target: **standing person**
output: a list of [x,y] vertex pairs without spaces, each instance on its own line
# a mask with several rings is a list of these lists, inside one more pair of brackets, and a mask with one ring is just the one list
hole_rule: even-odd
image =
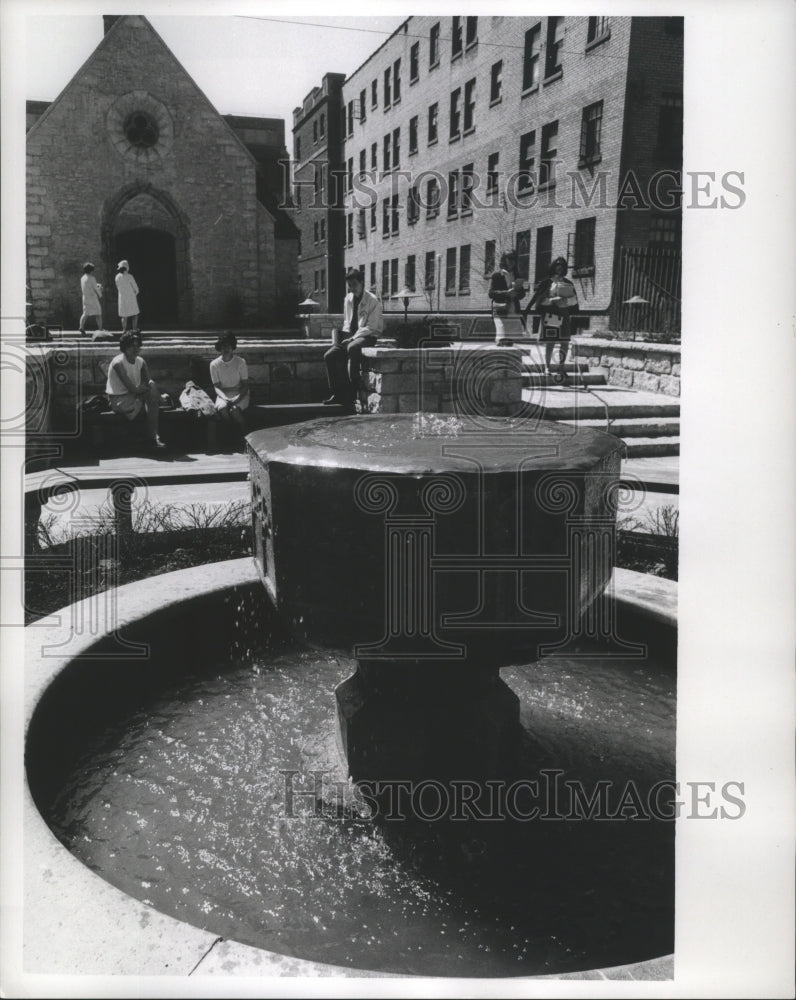
[[158,449],[165,447],[159,436],[159,412],[160,394],[156,383],[150,379],[145,360],[140,357],[141,345],[141,337],[137,331],[124,331],[121,336],[119,344],[121,353],[116,356],[109,365],[105,392],[111,409],[131,421],[139,417],[145,411],[148,434],[152,446]]
[[559,382],[566,383],[567,378],[563,368],[568,352],[571,335],[571,314],[578,309],[577,291],[572,281],[566,277],[568,266],[565,257],[557,257],[550,266],[548,277],[542,280],[537,287],[525,310],[524,317],[527,323],[527,315],[537,304],[541,319],[540,337],[545,343],[545,365],[548,374],[553,374],[551,366],[554,347],[558,344],[560,372],[555,376]]
[[129,264],[127,260],[121,260],[117,266],[117,272],[115,278],[115,282],[118,292],[118,312],[122,322],[122,330],[126,331],[138,328],[139,309],[137,297],[139,293],[139,289],[135,280],[129,272]]
[[364,289],[364,278],[361,272],[350,268],[346,275],[347,294],[344,301],[344,318],[342,332],[349,335],[324,354],[329,385],[332,395],[324,401],[325,405],[342,404],[348,413],[355,413],[355,398],[360,379],[362,348],[376,345],[378,335],[383,332],[383,317],[381,303],[377,297]]
[[496,333],[495,342],[498,346],[510,346],[514,343],[510,336],[521,336],[525,330],[521,317],[520,300],[525,296],[526,291],[521,280],[516,278],[517,256],[514,251],[508,251],[501,256],[500,269],[491,276],[488,294],[492,304],[493,319]]
[[91,316],[95,318],[98,330],[102,330],[102,308],[100,299],[102,292],[102,287],[96,280],[93,274],[95,268],[92,262],[88,262],[83,265],[83,274],[81,278],[82,312],[79,323],[80,334],[86,336],[86,323]]
[[227,424],[234,423],[242,437],[245,431],[245,420],[244,411],[248,408],[250,401],[247,364],[243,358],[236,355],[237,339],[233,333],[225,332],[218,339],[214,348],[221,356],[210,362],[209,368],[211,380],[216,393],[215,407],[219,417]]

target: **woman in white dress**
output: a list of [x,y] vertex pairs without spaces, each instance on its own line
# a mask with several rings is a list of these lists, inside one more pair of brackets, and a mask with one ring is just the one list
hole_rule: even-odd
[[115,282],[118,293],[118,312],[122,322],[122,330],[125,331],[138,328],[139,307],[137,297],[139,290],[134,278],[129,272],[129,264],[127,260],[121,260],[117,266],[117,273],[115,277]]
[[83,267],[83,274],[81,278],[82,312],[79,323],[79,330],[82,335],[86,335],[86,323],[90,317],[95,317],[98,331],[102,329],[102,308],[100,298],[102,291],[102,286],[98,284],[94,276],[94,264],[88,261]]

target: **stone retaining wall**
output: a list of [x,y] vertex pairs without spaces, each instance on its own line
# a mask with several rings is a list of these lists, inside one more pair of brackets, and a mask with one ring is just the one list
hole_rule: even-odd
[[681,362],[680,345],[648,343],[636,341],[624,341],[579,337],[573,340],[579,361],[588,364],[590,370],[604,375],[610,385],[675,396],[680,396]]
[[363,381],[367,391],[367,407],[371,413],[396,413],[431,412],[497,416],[510,416],[519,413],[522,408],[522,351],[518,349],[498,349],[493,346],[457,344],[448,347],[405,349],[382,347],[366,348],[363,352]]

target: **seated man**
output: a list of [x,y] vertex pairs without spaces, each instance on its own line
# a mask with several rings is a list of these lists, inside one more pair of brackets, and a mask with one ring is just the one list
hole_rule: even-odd
[[148,436],[152,446],[158,449],[165,447],[158,434],[160,393],[156,384],[150,378],[145,361],[140,357],[141,337],[139,331],[131,330],[121,334],[119,345],[121,352],[110,363],[107,376],[106,393],[111,410],[122,415],[130,421],[134,420],[145,411]]
[[375,345],[378,334],[383,333],[383,319],[381,303],[377,297],[364,289],[364,280],[361,272],[351,268],[346,275],[346,283],[349,291],[344,301],[344,317],[342,333],[350,335],[333,346],[324,356],[332,396],[323,402],[328,405],[338,403],[344,406],[347,413],[355,413],[355,399],[360,377],[362,351],[363,347]]

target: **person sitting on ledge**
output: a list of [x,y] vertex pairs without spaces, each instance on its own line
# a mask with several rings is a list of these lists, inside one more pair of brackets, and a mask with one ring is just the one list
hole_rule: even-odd
[[216,340],[215,349],[221,356],[210,362],[209,368],[210,376],[216,395],[215,405],[218,416],[227,425],[233,424],[237,429],[241,438],[245,435],[246,423],[244,413],[250,402],[247,365],[245,360],[234,353],[237,346],[237,339],[233,333],[226,331]]
[[376,344],[378,335],[383,332],[383,317],[381,303],[377,297],[364,289],[364,280],[362,272],[350,268],[346,275],[348,291],[344,301],[344,317],[342,331],[347,337],[334,345],[324,355],[329,385],[332,395],[324,401],[324,405],[341,404],[349,414],[356,413],[355,400],[360,378],[362,349]]
[[130,329],[122,334],[119,342],[120,352],[110,363],[107,374],[106,393],[111,410],[133,421],[145,411],[148,437],[153,448],[161,449],[165,447],[159,436],[159,414],[160,394],[156,383],[150,379],[146,363],[140,355],[142,343],[139,331]]

